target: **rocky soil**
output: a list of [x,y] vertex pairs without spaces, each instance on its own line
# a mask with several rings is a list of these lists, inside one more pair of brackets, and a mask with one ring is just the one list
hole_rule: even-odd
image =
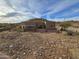
[[53,33],[40,33],[24,32],[1,32],[0,35],[0,52],[5,54],[11,57],[11,59],[79,59],[78,55],[79,56],[78,52],[79,54],[79,36],[70,36],[64,35],[60,33],[61,34]]

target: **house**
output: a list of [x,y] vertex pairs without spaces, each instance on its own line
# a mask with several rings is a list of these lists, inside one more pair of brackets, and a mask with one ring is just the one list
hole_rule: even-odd
[[55,22],[49,21],[45,19],[35,18],[37,19],[32,19],[25,22],[23,22],[20,24],[20,28],[24,31],[28,31],[41,32],[47,32],[45,31],[50,32],[51,32],[56,30],[55,26]]

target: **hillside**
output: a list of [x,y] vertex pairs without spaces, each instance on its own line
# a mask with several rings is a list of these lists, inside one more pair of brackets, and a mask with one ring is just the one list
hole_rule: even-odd
[[[10,23],[9,24],[7,23],[6,24],[4,23],[4,24],[0,24],[0,30],[2,32],[2,31],[23,31],[25,26],[25,29],[31,28],[32,27],[34,30],[39,28],[42,28],[45,29],[45,27],[50,27],[52,25],[52,27],[54,27],[55,22],[52,21],[48,21],[47,19],[43,19],[43,18],[34,18],[34,19],[29,19],[28,21],[25,21],[20,23],[14,23],[14,24],[10,24]],[[44,25],[47,25],[47,26]],[[46,24],[45,24],[46,23]],[[53,25],[52,25],[53,24]]]
[[78,47],[79,43],[79,36],[70,36],[64,35],[60,33],[61,34],[53,33],[40,33],[24,32],[1,32],[0,35],[0,52],[1,52],[9,56],[13,59],[53,59],[51,58],[56,59],[56,58],[61,59],[79,59],[79,45]]
[[63,25],[67,27],[69,26],[78,27],[79,27],[79,21],[68,21],[60,22],[48,21],[47,19],[39,18],[33,18],[35,19],[30,19],[27,21],[26,21],[19,23],[11,23],[13,24],[9,23],[0,23],[0,32],[5,31],[20,31],[20,27],[21,25],[32,24],[36,23],[37,24],[45,23],[45,21],[48,22],[50,23],[48,24],[52,23],[56,25],[56,26],[60,26]]

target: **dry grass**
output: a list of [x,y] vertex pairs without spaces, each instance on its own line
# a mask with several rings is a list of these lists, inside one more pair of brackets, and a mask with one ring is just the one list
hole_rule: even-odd
[[[0,52],[4,53],[9,56],[13,59],[79,59],[78,55],[79,56],[79,36],[70,36],[64,35],[60,33],[61,34],[53,33],[39,33],[25,32],[1,32],[0,35]],[[77,55],[75,55],[76,53]]]

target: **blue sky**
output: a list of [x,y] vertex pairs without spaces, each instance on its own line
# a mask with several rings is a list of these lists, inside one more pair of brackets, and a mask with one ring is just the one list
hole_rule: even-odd
[[45,18],[49,20],[56,21],[71,20],[79,20],[79,0],[0,0],[0,23],[8,23],[6,22],[11,23],[25,21],[32,18]]

